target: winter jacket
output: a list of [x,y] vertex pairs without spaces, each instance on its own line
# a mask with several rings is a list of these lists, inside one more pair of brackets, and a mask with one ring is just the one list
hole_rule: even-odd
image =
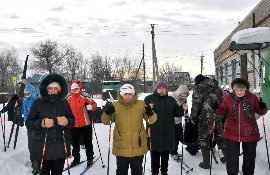
[[[66,156],[70,156],[70,146],[71,138],[70,129],[74,126],[75,120],[70,107],[65,97],[68,91],[68,87],[65,80],[62,76],[55,74],[50,74],[41,82],[40,86],[40,90],[41,98],[39,98],[32,103],[29,115],[26,121],[26,128],[30,131],[31,137],[31,141],[30,160],[41,160],[42,156],[42,152],[46,136],[46,147],[45,151],[44,160],[55,160],[61,158],[66,158]],[[54,95],[49,95],[47,92],[47,86],[53,82],[58,82],[61,88],[61,91]],[[54,120],[54,126],[50,128],[42,128],[41,123],[44,118],[49,118]],[[68,125],[64,127],[57,124],[57,116],[65,116],[68,120]],[[64,137],[66,142],[67,154],[65,154]]]
[[[180,107],[184,104],[187,99],[188,94],[189,96],[189,91],[187,86],[185,85],[180,85],[178,89],[177,90],[173,92],[169,92],[168,95],[173,97],[177,102],[177,103]],[[179,124],[182,123],[182,117],[174,117],[175,121],[175,124]],[[188,112],[186,110],[185,115],[185,116],[189,116]]]
[[165,96],[161,96],[157,93],[156,89],[153,94],[149,95],[145,98],[145,104],[154,103],[153,111],[157,114],[157,120],[154,124],[150,124],[151,132],[151,140],[152,150],[161,152],[164,151],[174,151],[175,139],[175,131],[174,124],[175,126],[174,116],[178,117],[183,116],[184,112],[183,108],[179,106],[174,98],[169,96],[166,94]]
[[86,109],[86,105],[90,104],[92,108],[91,111],[95,111],[97,108],[97,104],[92,100],[88,97],[82,94],[82,85],[80,81],[78,80],[74,80],[70,83],[78,83],[78,84],[80,87],[80,91],[77,93],[75,93],[71,91],[71,95],[66,98],[72,110],[73,114],[75,118],[75,123],[74,127],[82,127],[91,124],[91,122],[89,116],[89,115]]
[[40,95],[40,94],[37,88],[32,85],[28,83],[25,86],[25,87],[31,94],[31,95],[23,100],[22,112],[24,116],[24,123],[28,117],[29,111],[30,113],[30,108],[33,101],[37,99]]
[[[112,122],[115,122],[115,125],[113,133],[113,147],[112,152],[115,156],[128,157],[132,157],[144,155],[148,149],[147,147],[146,130],[143,123],[143,119],[148,122],[148,117],[145,113],[146,112],[145,108],[145,104],[143,100],[138,100],[138,94],[136,93],[130,103],[128,103],[118,94],[118,101],[113,102],[113,106],[115,107],[115,113],[111,115],[112,119]],[[110,116],[104,112],[101,117],[102,123],[106,125],[110,125]],[[153,124],[157,120],[157,116],[154,112],[153,115],[149,117],[150,124]],[[141,145],[139,145],[139,136],[141,140]]]
[[251,93],[247,90],[246,91],[244,96],[248,96],[248,100],[250,104],[250,108],[252,112],[252,119],[248,117],[247,116],[244,112],[243,109],[243,105],[242,101],[238,101],[237,104],[236,117],[236,121],[234,121],[233,113],[233,109],[234,101],[233,96],[237,96],[236,95],[234,91],[232,95],[226,97],[222,103],[216,111],[217,114],[222,115],[227,115],[227,117],[224,126],[223,137],[230,140],[240,142],[247,142],[258,141],[260,138],[259,131],[256,120],[255,116],[255,112],[260,115],[264,115],[267,111],[267,108],[263,109],[264,110],[259,109],[259,105],[258,104],[259,100],[257,96]]
[[15,114],[14,109],[15,104],[18,99],[18,95],[17,94],[13,94],[11,98],[7,104],[7,106],[6,104],[0,112],[2,113],[6,113],[4,112],[8,111],[8,121],[13,121],[14,117]]

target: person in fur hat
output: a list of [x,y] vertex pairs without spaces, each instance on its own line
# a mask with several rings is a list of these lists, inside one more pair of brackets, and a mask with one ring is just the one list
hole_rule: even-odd
[[243,157],[243,161],[242,170],[243,174],[250,175],[254,175],[256,152],[257,142],[260,138],[259,130],[255,116],[255,113],[262,115],[266,114],[267,110],[266,104],[255,95],[249,92],[250,84],[246,79],[241,78],[237,78],[232,81],[231,86],[233,92],[228,96],[224,100],[219,106],[217,102],[212,105],[213,109],[215,109],[218,115],[227,115],[225,122],[224,127],[223,137],[226,139],[228,148],[227,164],[226,165],[228,175],[238,174],[239,162],[240,148],[240,144],[242,141]]
[[112,122],[115,122],[115,125],[113,133],[113,146],[112,153],[116,156],[117,164],[116,175],[128,175],[128,170],[130,165],[132,175],[142,175],[142,170],[143,156],[147,153],[148,149],[147,147],[146,130],[144,126],[143,121],[144,120],[148,123],[153,124],[157,119],[156,113],[152,111],[153,104],[146,105],[143,100],[138,100],[138,94],[134,88],[131,84],[124,84],[120,89],[117,99],[119,100],[112,102],[112,105],[108,105],[102,115],[101,118],[103,124],[108,125]]
[[[64,168],[65,158],[70,156],[71,130],[74,126],[75,120],[69,104],[65,98],[68,92],[68,87],[66,82],[64,78],[57,74],[50,74],[42,81],[39,88],[41,97],[37,99],[32,103],[31,107],[30,112],[26,121],[26,125],[27,129],[31,131],[32,143],[32,148],[30,151],[30,160],[43,160],[42,168],[40,174],[44,175],[48,175],[53,174],[61,175]],[[43,158],[43,150],[45,141],[46,143],[46,147]],[[66,148],[67,152],[64,152]]]

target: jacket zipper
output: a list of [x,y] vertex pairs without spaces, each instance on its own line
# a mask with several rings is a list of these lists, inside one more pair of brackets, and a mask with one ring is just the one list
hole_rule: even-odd
[[240,107],[240,101],[239,104],[239,143],[240,141],[240,136],[241,130],[240,132],[241,128],[240,130],[241,120]]

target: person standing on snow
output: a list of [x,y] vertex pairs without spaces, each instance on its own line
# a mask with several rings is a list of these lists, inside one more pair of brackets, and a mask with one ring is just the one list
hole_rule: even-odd
[[222,90],[218,86],[218,81],[214,80],[200,74],[195,77],[195,85],[192,97],[192,105],[190,118],[192,123],[198,122],[198,141],[200,145],[200,148],[202,152],[203,160],[198,166],[205,169],[210,169],[210,150],[212,149],[211,144],[211,138],[213,130],[213,122],[215,121],[216,125],[215,126],[217,132],[215,134],[215,139],[219,147],[222,151],[225,156],[220,159],[224,164],[226,161],[227,154],[226,148],[226,144],[222,136],[222,128],[223,130],[222,123],[222,118],[215,115],[215,111],[211,107],[216,101],[220,103],[223,101]]
[[226,120],[225,120],[223,136],[227,140],[228,152],[227,164],[226,166],[228,175],[238,174],[239,162],[240,148],[240,144],[242,141],[243,157],[243,161],[242,170],[243,174],[250,175],[254,175],[256,152],[257,142],[260,138],[259,130],[255,116],[255,113],[262,115],[266,114],[267,110],[268,110],[266,104],[255,95],[249,92],[250,84],[246,79],[241,78],[237,78],[232,81],[231,86],[233,93],[226,97],[219,107],[218,102],[214,103],[212,107],[218,115],[226,115]]
[[[188,105],[184,104],[180,107],[174,98],[168,95],[168,86],[166,82],[162,81],[156,84],[156,89],[153,94],[147,96],[144,100],[146,104],[154,103],[153,111],[157,114],[157,120],[154,124],[150,124],[151,134],[151,138],[152,152],[151,159],[152,175],[158,175],[160,167],[161,167],[161,171],[162,175],[167,175],[168,167],[169,155],[170,151],[175,151],[175,130],[174,128],[175,124],[174,117],[180,117],[184,115],[184,110],[188,110]],[[161,160],[161,165],[160,164],[160,158]]]
[[[119,100],[114,102],[110,105],[109,105],[102,115],[101,118],[103,124],[108,125],[112,122],[115,122],[115,125],[113,133],[113,146],[112,153],[116,156],[117,164],[116,175],[128,175],[129,164],[131,166],[131,175],[142,175],[142,168],[143,156],[147,153],[148,149],[147,147],[146,130],[143,123],[143,118],[147,123],[149,119],[150,124],[152,124],[157,120],[157,116],[152,110],[153,104],[146,105],[143,100],[138,100],[138,94],[135,90],[133,86],[129,84],[124,84],[120,89],[117,99]],[[111,115],[111,121],[109,120]]]
[[[183,139],[183,135],[182,120],[182,116],[180,117],[174,117],[175,121],[175,150],[170,152],[173,159],[178,160],[179,160],[182,155],[178,153],[178,147],[180,140],[182,143]],[[177,90],[173,92],[169,92],[168,95],[169,96],[173,97],[176,101],[179,106],[181,106],[184,104],[186,104],[187,97],[189,96],[189,91],[187,86],[185,85],[180,85],[178,89]],[[189,115],[187,110],[186,112],[185,110],[185,117]]]
[[3,108],[0,112],[3,113],[8,112],[8,121],[13,121],[14,119],[15,114],[14,109],[14,105],[15,107],[16,102],[18,99],[18,95],[16,94],[12,94],[12,95],[9,101],[8,102]]
[[[28,117],[30,111],[31,105],[33,102],[35,100],[40,97],[40,94],[37,88],[34,86],[28,83],[26,79],[22,79],[22,83],[26,84],[25,85],[24,94],[25,94],[25,98],[23,101],[22,109],[22,113],[24,117],[25,118],[21,119],[21,126],[23,126]],[[41,163],[37,161],[39,160],[35,160],[31,159],[33,171],[32,172],[33,174],[37,174],[39,171],[39,165]],[[32,146],[32,142],[31,137],[32,139],[32,134],[30,130],[27,130],[28,142],[28,146],[29,152],[31,152]],[[17,100],[15,106],[15,107],[18,105]],[[13,122],[15,122],[14,120]]]
[[[46,147],[44,156],[42,169],[40,173],[43,175],[51,175],[49,174],[61,175],[64,167],[65,158],[70,156],[70,144],[71,140],[70,136],[70,132],[73,127],[75,123],[75,119],[73,115],[70,107],[65,97],[68,92],[68,87],[66,82],[64,78],[57,74],[50,74],[41,82],[40,87],[40,91],[41,97],[36,100],[32,103],[30,112],[26,121],[26,126],[28,130],[32,133],[32,148],[30,151],[30,160],[41,160],[43,156],[43,151],[45,140],[46,142]],[[65,148],[67,149],[67,153],[65,153]]]
[[66,98],[72,110],[73,114],[75,118],[75,124],[73,128],[72,129],[72,145],[73,147],[72,154],[74,158],[73,163],[72,161],[71,166],[74,165],[78,164],[80,161],[80,145],[79,143],[81,133],[82,135],[85,146],[87,159],[87,166],[91,165],[93,161],[93,155],[92,132],[92,124],[89,117],[90,117],[87,111],[95,111],[97,108],[97,104],[92,100],[89,97],[82,95],[82,83],[78,80],[73,80],[70,85],[71,95]]

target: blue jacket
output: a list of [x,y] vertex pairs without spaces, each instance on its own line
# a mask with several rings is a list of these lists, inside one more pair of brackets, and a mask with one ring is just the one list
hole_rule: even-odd
[[25,87],[31,94],[30,96],[24,99],[23,104],[22,110],[24,117],[24,123],[28,117],[29,111],[30,113],[30,108],[33,101],[37,99],[40,95],[40,94],[37,88],[32,85],[27,83],[25,86]]

